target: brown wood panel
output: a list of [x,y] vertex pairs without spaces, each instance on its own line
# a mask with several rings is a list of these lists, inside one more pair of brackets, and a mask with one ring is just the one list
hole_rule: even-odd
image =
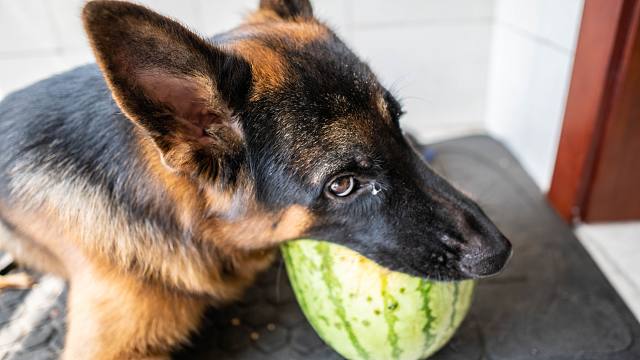
[[583,14],[562,130],[552,182],[548,195],[549,200],[561,216],[567,221],[582,218],[581,209],[591,182],[594,161],[601,138],[607,109],[615,83],[616,68],[619,63],[626,38],[625,21],[629,7],[636,3],[636,0],[585,0]]
[[626,10],[631,17],[626,29],[620,29],[628,34],[619,66],[616,70],[614,86],[609,110],[606,115],[603,137],[596,154],[592,181],[585,195],[583,217],[584,221],[615,221],[640,219],[640,59],[640,2],[635,2],[633,8]]

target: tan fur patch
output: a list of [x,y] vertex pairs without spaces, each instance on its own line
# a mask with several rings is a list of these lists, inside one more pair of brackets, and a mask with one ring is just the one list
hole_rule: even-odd
[[305,207],[298,205],[292,205],[279,214],[279,219],[277,220],[277,224],[272,233],[273,238],[278,241],[294,239],[301,236],[302,233],[307,230],[313,221],[313,217],[309,211]]
[[279,37],[295,46],[304,46],[311,42],[326,38],[330,33],[327,27],[316,21],[276,21],[278,22],[258,23],[254,23],[255,27],[253,31],[256,33],[261,33]]
[[284,20],[274,11],[266,9],[261,9],[251,13],[243,19],[246,24],[257,24],[271,22],[278,22]]
[[254,90],[252,96],[254,100],[257,95],[276,90],[282,87],[285,81],[287,72],[286,60],[274,50],[267,47],[258,40],[250,39],[236,42],[228,47],[231,51],[236,52],[248,61],[252,69],[254,84]]
[[204,231],[217,232],[223,236],[218,237],[222,240],[220,244],[229,249],[238,248],[250,250],[255,250],[268,249],[284,241],[299,238],[312,223],[313,217],[307,209],[299,205],[293,205],[288,208],[276,214],[272,214],[256,210],[251,211],[239,221],[214,219]]
[[156,179],[170,195],[171,200],[178,210],[179,218],[183,226],[187,228],[191,227],[194,222],[194,214],[203,211],[201,201],[198,196],[199,192],[198,185],[192,181],[190,181],[174,170],[175,163],[175,159],[169,164],[163,163],[164,157],[149,137],[142,134],[138,134],[137,139],[140,146],[142,156],[145,161],[152,176],[151,178]]
[[270,90],[276,90],[282,87],[289,73],[287,67],[287,61],[274,49],[268,47],[260,40],[264,38],[279,39],[284,44],[293,48],[305,46],[309,43],[329,36],[329,30],[324,26],[314,21],[268,21],[275,13],[268,11],[259,11],[255,17],[250,17],[248,23],[233,30],[230,34],[244,39],[222,45],[227,49],[240,55],[250,63],[254,76],[254,89],[253,98]]
[[63,359],[114,359],[169,358],[169,353],[175,346],[185,342],[189,333],[198,327],[207,303],[206,299],[176,294],[160,286],[147,284],[132,276],[114,271],[110,268],[90,263],[81,264],[82,271],[78,271],[73,275],[69,298],[69,323]]
[[381,114],[384,120],[388,122],[390,124],[392,120],[388,109],[388,105],[387,102],[381,94],[378,94],[376,98],[376,105],[378,109],[379,114]]
[[[48,272],[66,278],[68,274],[66,267],[60,261],[59,255],[54,252],[61,250],[60,246],[51,248],[61,241],[60,234],[56,234],[50,227],[35,221],[29,217],[19,213],[15,210],[11,211],[0,206],[0,216],[17,228],[10,230],[0,222],[0,249],[12,255],[16,262],[20,264],[42,272]],[[27,224],[30,228],[27,235],[23,230]]]

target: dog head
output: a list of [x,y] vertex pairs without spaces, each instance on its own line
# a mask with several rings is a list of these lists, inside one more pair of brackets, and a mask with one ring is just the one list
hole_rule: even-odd
[[166,167],[198,184],[208,205],[202,210],[207,230],[203,233],[214,241],[225,231],[234,233],[233,246],[245,249],[266,248],[287,240],[303,237],[323,239],[350,247],[386,267],[416,275],[443,280],[483,277],[500,271],[510,254],[510,244],[479,207],[427,166],[402,133],[399,122],[403,110],[393,95],[379,83],[375,75],[329,28],[315,18],[308,0],[262,0],[259,9],[237,28],[206,41],[175,22],[140,6],[122,2],[94,1],[85,6],[83,20],[99,64],[119,107],[152,141]]

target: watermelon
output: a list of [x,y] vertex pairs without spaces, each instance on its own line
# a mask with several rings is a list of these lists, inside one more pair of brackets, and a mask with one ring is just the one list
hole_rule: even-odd
[[425,359],[447,343],[465,316],[470,305],[474,286],[474,281],[450,282],[436,282],[389,270],[343,246],[315,240],[296,240],[284,244],[281,248],[287,271],[296,297],[305,315],[319,336],[336,351],[348,359]]

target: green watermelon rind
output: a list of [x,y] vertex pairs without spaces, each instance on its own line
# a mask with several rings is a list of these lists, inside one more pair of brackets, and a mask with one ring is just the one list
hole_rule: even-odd
[[435,282],[387,270],[347,248],[326,242],[311,240],[295,240],[282,245],[281,249],[291,284],[301,309],[319,336],[336,351],[348,359],[392,359],[405,360],[424,359],[436,352],[449,341],[466,315],[471,303],[475,283],[471,281],[453,282]]

